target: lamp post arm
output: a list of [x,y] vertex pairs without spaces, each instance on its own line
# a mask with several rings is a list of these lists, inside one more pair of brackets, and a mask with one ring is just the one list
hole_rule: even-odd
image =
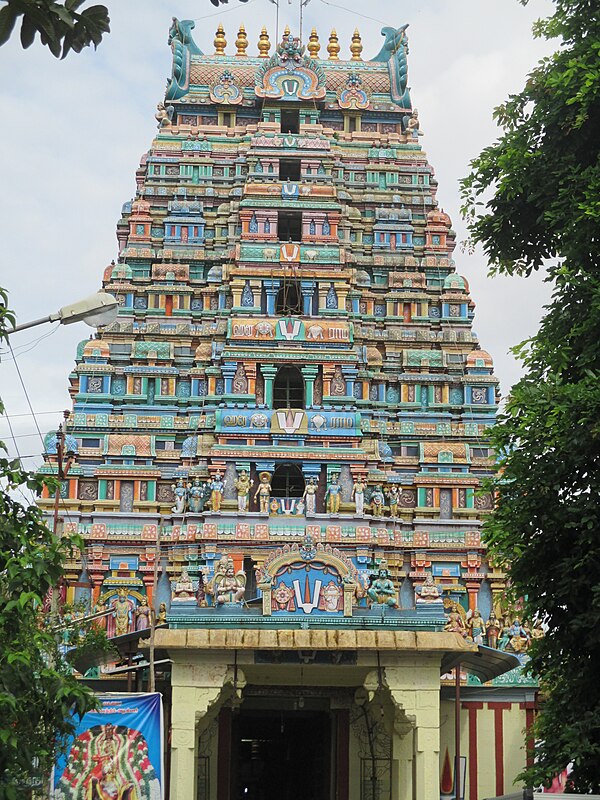
[[18,325],[13,328],[6,331],[9,335],[13,333],[34,327],[49,322],[56,322],[59,318],[59,314],[53,314],[45,317],[34,320],[29,322],[23,323]]

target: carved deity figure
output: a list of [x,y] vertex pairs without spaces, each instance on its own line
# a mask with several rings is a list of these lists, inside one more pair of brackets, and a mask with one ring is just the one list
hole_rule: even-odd
[[330,581],[327,585],[323,586],[320,591],[319,609],[331,613],[337,612],[343,608],[343,589],[333,581]]
[[512,623],[508,631],[509,639],[506,649],[517,654],[524,652],[529,647],[530,641],[530,636],[528,632],[521,624],[519,618],[515,618]]
[[385,500],[383,491],[381,485],[376,485],[371,495],[371,507],[373,516],[378,517],[382,517],[385,505]]
[[221,505],[223,497],[223,493],[225,484],[221,472],[217,470],[210,484],[210,488],[211,492],[210,496],[211,508],[214,513],[219,513],[221,509]]
[[339,513],[341,498],[341,487],[339,483],[339,475],[334,475],[331,480],[326,492],[325,497],[327,512],[331,514],[337,514]]
[[271,476],[269,472],[264,471],[259,474],[259,484],[254,496],[255,501],[259,496],[260,513],[269,513],[271,486],[270,480]]
[[498,641],[501,630],[501,625],[494,611],[492,610],[486,623],[487,643],[490,648],[498,649]]
[[420,126],[417,109],[413,109],[411,114],[406,123],[406,127],[408,132],[411,137],[416,138],[421,135],[423,135]]
[[467,630],[465,620],[465,612],[457,602],[452,603],[450,611],[448,613],[448,620],[445,626],[444,630],[451,632],[455,632],[466,638],[467,634]]
[[377,573],[377,576],[372,578],[371,583],[367,591],[367,598],[373,603],[385,605],[394,608],[398,607],[397,596],[396,590],[393,582],[389,576],[387,568],[380,567]]
[[498,650],[506,650],[511,638],[511,624],[509,616],[505,616],[503,622],[502,626],[500,639],[498,645]]
[[312,515],[316,514],[316,495],[318,488],[318,484],[312,476],[306,485],[303,497],[306,503],[306,513]]
[[337,365],[331,380],[330,391],[331,396],[346,396],[346,383],[340,366]]
[[366,484],[362,476],[359,476],[353,484],[352,493],[352,497],[355,503],[355,512],[357,516],[364,516],[364,499]]
[[483,639],[486,629],[484,621],[479,610],[475,609],[472,616],[468,621],[468,631],[474,643],[479,645],[483,643]]
[[160,127],[165,127],[170,125],[173,117],[174,111],[174,107],[170,105],[166,107],[162,101],[157,104],[157,111],[155,117],[158,122]]
[[388,501],[389,505],[390,517],[396,519],[398,515],[399,491],[397,485],[391,485],[387,490]]
[[213,598],[215,605],[225,605],[243,603],[246,585],[246,576],[242,569],[236,573],[233,560],[229,557],[223,557],[217,566],[213,579],[207,587],[207,591]]
[[247,470],[243,469],[234,483],[234,485],[237,491],[238,511],[245,514],[248,510],[250,489],[253,483],[250,478]]
[[193,483],[189,484],[188,485],[189,506],[192,513],[202,513],[204,510],[204,505],[207,498],[208,490],[208,486],[201,483],[199,478],[195,477]]
[[434,581],[431,573],[427,573],[424,583],[415,588],[416,599],[416,603],[426,603],[439,602],[441,598],[440,592],[438,587]]
[[165,602],[160,602],[159,609],[156,622],[157,625],[162,625],[167,623],[167,610]]
[[175,495],[175,505],[172,509],[173,513],[182,514],[186,512],[186,504],[188,493],[187,489],[182,478],[177,480],[177,484],[172,484],[171,487]]
[[192,599],[194,596],[194,586],[186,568],[184,567],[181,572],[180,576],[175,585],[173,593],[173,601],[186,601]]
[[114,634],[116,636],[126,635],[129,632],[132,618],[132,611],[133,605],[132,601],[128,599],[125,589],[121,588],[118,593],[117,597],[113,602]]
[[136,623],[135,626],[137,631],[149,629],[151,622],[151,610],[148,605],[147,599],[145,597],[141,599],[140,603],[135,612]]

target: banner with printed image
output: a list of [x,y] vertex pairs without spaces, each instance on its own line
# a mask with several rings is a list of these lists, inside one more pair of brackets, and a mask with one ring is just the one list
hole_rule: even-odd
[[52,800],[163,800],[164,762],[162,696],[158,693],[133,694],[98,694],[100,708],[83,716],[65,753],[57,761],[52,780]]

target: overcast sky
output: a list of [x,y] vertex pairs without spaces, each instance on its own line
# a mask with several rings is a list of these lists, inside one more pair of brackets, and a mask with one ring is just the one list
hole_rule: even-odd
[[[2,124],[0,128],[0,243],[0,284],[10,291],[10,303],[22,322],[42,317],[99,289],[103,268],[117,255],[115,227],[123,202],[133,197],[135,169],[157,130],[154,114],[171,70],[171,53],[166,41],[171,17],[196,19],[195,40],[203,52],[212,53],[215,29],[222,20],[231,54],[239,24],[245,24],[250,44],[247,54],[255,54],[260,25],[266,24],[275,41],[275,6],[267,0],[232,1],[218,11],[206,0],[106,0],[111,14],[111,32],[96,52],[90,49],[59,62],[37,42],[27,51],[20,50],[18,37],[0,49]],[[337,28],[343,58],[355,27],[361,31],[366,60],[381,49],[381,26],[409,24],[409,87],[425,135],[420,139],[439,180],[438,202],[450,214],[461,241],[466,233],[459,215],[459,179],[467,173],[469,161],[497,136],[491,110],[518,89],[537,60],[553,48],[532,38],[531,22],[553,10],[549,0],[532,0],[525,8],[516,0],[373,0],[369,4],[361,0],[311,0],[305,10],[304,31],[316,26],[324,55],[330,28]],[[467,255],[456,248],[457,271],[468,279],[476,308],[475,326],[482,347],[492,354],[503,393],[519,377],[519,368],[507,350],[534,332],[549,291],[540,279],[489,279],[482,254]],[[77,343],[92,331],[82,323],[67,327],[47,325],[12,336],[12,345],[42,433],[57,426],[61,410],[71,406],[66,386]],[[0,350],[0,392],[12,421],[21,456],[37,456],[41,444],[12,360],[4,345]],[[280,24],[298,28],[298,0],[281,0]],[[6,420],[0,420],[0,439],[10,439]],[[30,468],[40,461],[27,459]]]

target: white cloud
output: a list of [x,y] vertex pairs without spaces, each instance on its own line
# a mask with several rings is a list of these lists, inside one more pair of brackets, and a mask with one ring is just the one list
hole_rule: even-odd
[[[0,207],[2,253],[0,283],[10,291],[12,305],[22,321],[42,316],[98,288],[104,268],[116,254],[115,227],[122,203],[134,194],[134,174],[141,154],[148,149],[155,131],[154,112],[172,65],[167,39],[171,17],[196,18],[195,40],[205,52],[210,52],[218,20],[223,21],[231,53],[239,23],[245,24],[250,44],[248,52],[255,52],[260,27],[265,24],[275,42],[275,6],[265,0],[240,5],[234,0],[217,13],[207,0],[126,0],[109,0],[112,32],[95,53],[92,49],[58,62],[38,43],[22,52],[16,37],[0,50],[2,127],[0,131],[0,168],[3,179]],[[531,40],[531,21],[553,9],[550,0],[534,0],[524,8],[515,0],[425,0],[400,7],[396,0],[378,0],[370,5],[354,0],[337,2],[354,13],[314,0],[305,9],[304,31],[317,27],[324,56],[329,32],[335,25],[344,55],[355,27],[361,31],[366,59],[376,54],[382,45],[381,23],[361,17],[366,14],[394,26],[410,22],[409,82],[425,134],[422,141],[439,179],[439,201],[451,216],[460,238],[466,236],[459,214],[458,179],[467,173],[469,161],[497,135],[491,116],[493,107],[522,86],[526,74],[550,46]],[[518,376],[518,368],[506,352],[510,346],[534,332],[547,293],[540,280],[488,280],[482,255],[468,256],[456,252],[457,269],[468,278],[477,307],[475,326],[483,347],[492,353],[504,391]],[[77,341],[90,334],[84,325],[61,329],[18,359],[36,411],[59,411],[70,406],[67,387]],[[24,414],[28,409],[11,362],[0,362],[0,392],[11,415]],[[287,22],[296,30],[298,1],[292,5],[281,2],[280,31]],[[36,430],[27,416],[14,418],[17,435],[27,436]],[[40,451],[39,441],[32,437],[19,440],[27,454]],[[14,336],[13,346],[37,339],[39,329]],[[60,413],[40,417],[43,431],[58,424]],[[0,423],[0,438],[6,438],[6,423]]]

